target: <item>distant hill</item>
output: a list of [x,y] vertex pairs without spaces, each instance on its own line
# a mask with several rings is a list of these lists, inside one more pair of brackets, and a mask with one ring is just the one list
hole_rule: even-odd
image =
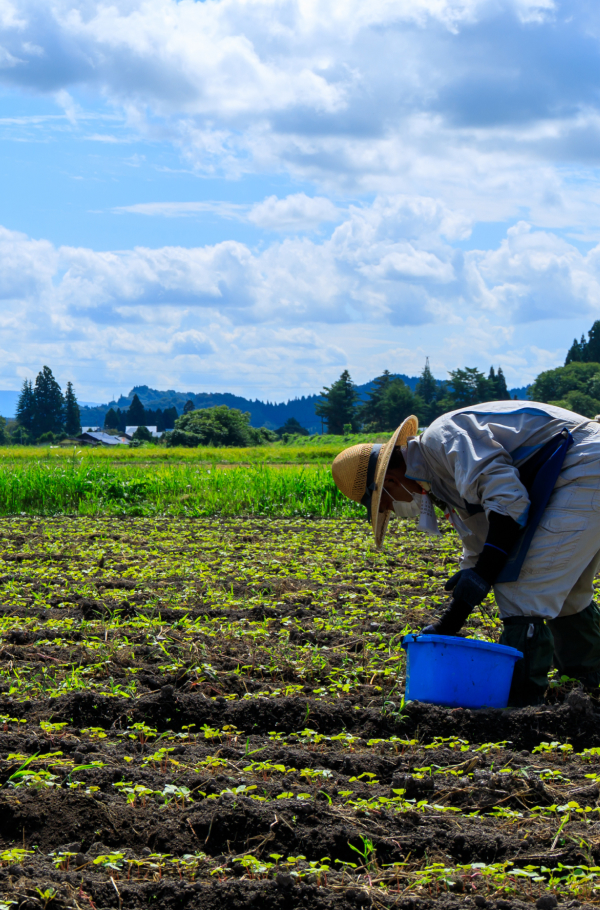
[[[315,404],[321,396],[317,394],[291,399],[284,403],[274,403],[257,399],[252,400],[229,393],[206,393],[180,392],[173,390],[155,390],[146,385],[134,386],[127,396],[120,396],[118,400],[100,406],[90,407],[81,406],[82,425],[103,425],[106,413],[110,407],[126,410],[136,393],[145,407],[155,410],[159,408],[163,410],[175,406],[179,414],[183,413],[183,407],[188,400],[192,400],[198,409],[223,405],[249,412],[251,416],[251,425],[255,427],[265,426],[270,429],[276,429],[283,425],[292,416],[312,433],[321,433],[321,421],[315,414]],[[414,391],[419,378],[394,373]],[[373,386],[373,381],[357,386],[361,399],[365,399]],[[518,398],[526,398],[526,387],[509,390],[512,396],[518,393]]]
[[509,389],[509,393],[513,399],[515,398],[518,400],[529,400],[529,386],[520,387]]
[[[145,407],[162,410],[175,406],[179,414],[183,413],[183,407],[188,400],[192,400],[198,409],[222,405],[250,412],[251,417],[251,425],[256,427],[265,426],[270,429],[278,429],[292,416],[312,433],[321,432],[321,421],[315,414],[315,405],[320,396],[316,394],[292,399],[284,403],[275,403],[249,399],[229,393],[206,393],[180,392],[173,390],[157,390],[144,385],[133,387],[127,396],[122,396],[117,400],[104,405],[93,407],[81,407],[82,425],[103,425],[105,415],[110,407],[127,409],[136,393]],[[396,374],[414,391],[418,377],[410,377],[403,374]],[[357,386],[361,398],[365,398],[373,385],[373,381]]]

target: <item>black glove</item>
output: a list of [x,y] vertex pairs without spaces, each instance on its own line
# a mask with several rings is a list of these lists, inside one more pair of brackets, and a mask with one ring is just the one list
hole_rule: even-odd
[[446,582],[445,589],[453,592],[453,599],[450,605],[438,620],[422,629],[423,634],[456,635],[465,623],[473,608],[481,603],[490,591],[491,586],[472,569],[458,571]]
[[479,605],[485,598],[491,589],[491,585],[485,580],[473,569],[465,569],[457,572],[445,583],[445,591],[453,591],[453,596],[455,601],[463,601],[468,604],[472,608]]
[[492,585],[507,561],[509,553],[521,530],[520,526],[512,518],[492,511],[489,515],[489,532],[485,544],[474,569],[461,570],[453,575],[446,583],[445,590],[453,592],[453,601],[438,620],[422,629],[422,634],[456,635],[464,624],[473,608],[481,604],[491,589]]
[[433,634],[451,636],[455,636],[460,630],[466,621],[472,609],[471,605],[465,602],[454,599],[450,605],[438,620],[422,629],[422,634]]

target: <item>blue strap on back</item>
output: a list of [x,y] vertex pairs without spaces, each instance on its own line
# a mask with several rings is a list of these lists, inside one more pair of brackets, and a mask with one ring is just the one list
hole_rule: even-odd
[[520,479],[529,492],[530,504],[527,523],[516,542],[504,567],[494,584],[512,582],[517,580],[535,532],[554,489],[568,450],[574,440],[569,430],[565,429],[550,440],[533,456],[519,468]]

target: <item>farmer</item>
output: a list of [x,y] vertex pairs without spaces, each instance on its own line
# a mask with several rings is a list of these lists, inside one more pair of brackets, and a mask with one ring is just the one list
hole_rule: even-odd
[[391,515],[419,518],[419,528],[433,534],[439,533],[432,503],[442,508],[463,541],[461,568],[444,586],[453,593],[449,606],[436,621],[422,630],[427,634],[456,635],[473,609],[482,603],[492,587],[504,627],[500,641],[523,652],[524,658],[516,663],[509,703],[514,706],[542,703],[552,662],[559,672],[578,679],[586,686],[600,685],[600,611],[593,601],[593,579],[600,567],[600,423],[558,407],[533,402],[499,401],[476,405],[442,415],[419,436],[417,417],[408,417],[385,445],[364,444],[349,447],[337,456],[332,467],[334,481],[344,495],[366,506],[377,546],[381,548]]

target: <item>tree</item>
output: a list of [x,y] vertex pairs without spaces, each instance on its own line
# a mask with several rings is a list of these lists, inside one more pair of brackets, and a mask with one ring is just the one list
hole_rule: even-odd
[[127,426],[135,426],[144,425],[146,422],[146,416],[144,407],[137,394],[136,392],[126,413]]
[[145,425],[139,425],[133,435],[133,440],[137,440],[141,442],[155,442],[154,438],[151,433]]
[[571,363],[582,362],[600,362],[600,320],[596,320],[592,326],[588,333],[588,340],[586,341],[583,333],[579,342],[575,339],[567,354],[565,362],[565,366]]
[[190,399],[187,400],[183,408],[183,414],[187,414],[195,410],[195,406],[194,402]]
[[430,369],[429,362],[429,357],[427,357],[425,366],[416,385],[415,394],[421,398],[425,404],[430,405],[437,397],[439,387]]
[[510,400],[511,398],[510,394],[509,394],[505,378],[501,367],[499,367],[496,377],[496,400]]
[[306,436],[310,435],[308,430],[301,425],[297,419],[293,417],[289,417],[286,421],[285,424],[275,431],[278,437],[281,437],[285,434]]
[[178,414],[176,406],[171,406],[173,407],[167,408],[163,411],[163,419],[164,429],[167,430],[173,429],[175,425],[175,422],[178,418]]
[[105,416],[104,423],[104,430],[120,430],[120,420],[119,422],[120,410],[119,414],[111,407],[108,411]]
[[329,434],[343,435],[345,424],[351,424],[353,429],[357,431],[359,423],[357,408],[358,393],[348,371],[344,370],[339,379],[329,387],[325,387],[321,393],[322,397],[315,406],[315,413],[326,420]]
[[60,386],[54,377],[51,370],[47,365],[37,375],[33,392],[34,402],[33,435],[37,438],[46,432],[58,433],[62,432],[64,427],[64,400]]
[[172,446],[178,445],[195,447],[200,445],[213,446],[237,446],[242,447],[261,444],[264,438],[261,430],[250,427],[250,413],[222,405],[214,407],[195,410],[178,418],[175,423],[175,429],[167,434],[167,445]]
[[390,430],[395,429],[405,418],[414,413],[415,409],[415,398],[409,387],[397,376],[388,385],[384,393],[380,408],[384,425],[381,429]]
[[585,362],[600,362],[600,320],[596,320],[588,333],[588,341],[585,348],[584,359]]
[[600,390],[597,385],[600,377],[600,362],[585,362],[573,361],[567,365],[543,372],[537,376],[530,388],[530,399],[547,403],[566,400],[568,393],[575,391],[595,397]]
[[65,423],[64,427],[65,431],[68,436],[75,436],[79,434],[81,429],[81,420],[79,407],[72,383],[69,381],[67,384],[64,400],[64,405]]
[[33,427],[35,415],[35,402],[32,382],[29,380],[24,380],[17,404],[16,413],[16,419],[21,428],[25,430],[29,435],[33,435]]
[[565,366],[573,362],[581,362],[583,359],[583,351],[585,350],[586,344],[584,335],[582,334],[580,342],[578,342],[575,338],[572,345],[567,354],[565,361]]
[[392,380],[392,375],[387,369],[382,374],[374,379],[366,401],[358,408],[358,414],[360,421],[369,432],[379,432],[388,428],[386,419],[384,414],[383,403],[386,392]]
[[593,418],[600,412],[600,400],[578,390],[572,390],[566,393],[563,399],[556,400],[549,402],[550,404],[567,409],[583,416]]
[[489,381],[477,368],[467,368],[449,371],[452,397],[456,409],[493,399],[493,391],[490,387]]
[[496,373],[492,365],[488,375],[487,384],[487,389],[482,390],[489,396],[482,400],[510,400],[511,397],[508,392],[504,375],[501,366]]

